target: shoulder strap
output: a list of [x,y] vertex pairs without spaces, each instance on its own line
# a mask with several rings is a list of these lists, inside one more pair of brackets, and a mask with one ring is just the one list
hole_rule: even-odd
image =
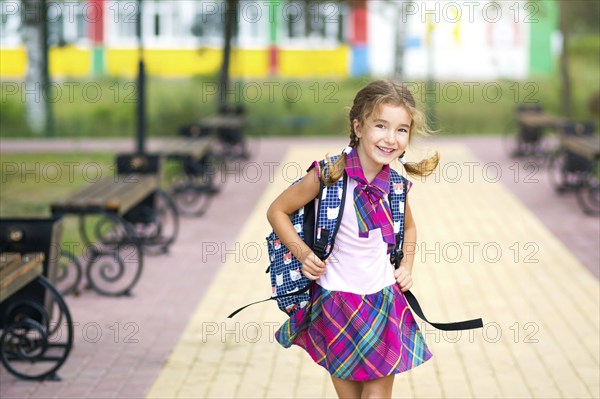
[[[399,213],[398,217],[393,217],[395,223],[399,223],[399,227],[396,233],[396,242],[394,247],[390,254],[390,262],[398,269],[400,262],[404,255],[402,250],[404,239],[404,218],[406,207],[408,185],[406,179],[393,169],[390,169],[390,180],[391,190],[388,199],[393,215]],[[394,183],[402,183],[403,189],[401,198],[395,192]],[[396,210],[396,202],[402,200],[402,205],[401,203],[402,210]],[[395,220],[397,219],[403,219],[401,220]]]
[[[312,221],[313,225],[311,231],[314,232],[314,244],[312,247],[313,251],[321,260],[325,260],[331,253],[334,246],[335,240],[341,221],[343,214],[347,191],[348,181],[348,177],[345,171],[341,180],[327,189],[341,188],[342,192],[341,198],[339,204],[339,211],[335,220],[332,223],[327,217],[327,210],[323,210],[323,205],[326,205],[326,199],[323,194],[324,193],[325,185],[323,181],[320,182],[319,200],[317,214],[317,222],[314,227],[314,217],[308,222],[305,216],[304,223],[306,224]],[[328,173],[328,163],[324,160],[320,160],[320,168]]]

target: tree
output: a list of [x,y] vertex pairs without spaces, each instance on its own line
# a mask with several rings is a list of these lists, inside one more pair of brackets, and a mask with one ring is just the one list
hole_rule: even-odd
[[22,0],[22,14],[23,18],[22,35],[25,44],[27,56],[27,66],[25,80],[25,87],[27,95],[25,95],[26,121],[29,128],[36,134],[48,133],[51,128],[51,108],[47,98],[47,92],[49,85],[47,32],[47,15],[46,0]]

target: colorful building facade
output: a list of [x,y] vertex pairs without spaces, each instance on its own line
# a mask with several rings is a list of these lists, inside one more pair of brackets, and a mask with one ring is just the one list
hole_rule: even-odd
[[[403,69],[406,77],[421,78],[431,74],[441,79],[462,78],[521,78],[532,73],[552,73],[554,61],[552,43],[556,25],[555,2],[508,2],[374,1],[360,0],[339,2],[266,0],[262,1],[240,1],[237,16],[238,24],[233,46],[231,71],[234,76],[260,78],[271,76],[300,78],[309,77],[343,77],[363,75],[391,76],[398,67],[398,49],[404,47]],[[103,75],[133,76],[137,71],[138,47],[137,30],[138,0],[48,0],[48,11],[50,50],[50,73],[54,76],[81,77]],[[149,73],[164,76],[188,76],[196,74],[214,74],[219,68],[222,55],[224,15],[229,11],[225,1],[171,0],[142,0],[142,31],[144,55]],[[21,78],[25,75],[26,55],[18,33],[22,13],[20,0],[0,0],[0,78]]]

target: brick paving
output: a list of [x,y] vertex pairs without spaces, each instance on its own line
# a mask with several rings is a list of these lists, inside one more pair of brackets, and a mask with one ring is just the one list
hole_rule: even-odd
[[[440,321],[482,315],[487,329],[455,336],[421,326],[435,358],[421,367],[398,376],[393,397],[600,397],[599,357],[600,321],[598,274],[599,219],[581,214],[572,196],[555,196],[541,168],[527,181],[514,177],[515,170],[525,172],[525,160],[518,164],[504,155],[497,138],[442,138],[429,145],[440,149],[444,161],[438,180],[416,181],[411,203],[419,226],[419,243],[424,246],[415,266],[415,292],[429,316]],[[346,144],[344,139],[271,139],[253,143],[258,150],[251,162],[232,166],[222,192],[203,218],[182,220],[181,235],[168,255],[145,257],[145,271],[131,298],[105,298],[88,291],[67,300],[76,322],[75,345],[70,358],[60,371],[61,382],[22,382],[0,370],[0,393],[3,398],[81,397],[85,398],[204,397],[335,397],[328,375],[297,348],[285,350],[272,343],[272,332],[283,320],[275,305],[261,304],[230,321],[224,318],[229,311],[270,292],[264,272],[266,262],[257,250],[268,228],[264,215],[269,202],[307,163],[329,151],[336,152]],[[497,162],[503,174],[499,182],[480,172],[488,163]],[[28,150],[69,150],[67,141],[54,148],[43,141],[25,146]],[[127,150],[132,143],[115,140],[106,148]],[[471,167],[474,179],[450,175],[457,164],[465,177]],[[7,140],[0,143],[2,153],[20,149]]]

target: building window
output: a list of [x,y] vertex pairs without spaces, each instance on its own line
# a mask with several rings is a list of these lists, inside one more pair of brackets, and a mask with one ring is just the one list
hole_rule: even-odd
[[155,15],[154,13],[154,36],[158,37],[159,35],[160,37],[160,16],[157,12]]
[[14,2],[9,2],[2,0],[0,0],[0,43],[4,46],[19,46],[21,43],[21,38],[19,30],[21,22],[21,15],[18,8],[17,9],[18,4]]
[[199,39],[200,45],[204,46],[208,45],[213,46],[221,46],[223,39],[223,27],[225,16],[222,11],[223,11],[226,3],[222,1],[210,2],[204,1],[206,2],[200,2],[197,6],[191,29],[192,34]]
[[119,43],[123,38],[127,42],[129,42],[137,37],[137,28],[139,8],[139,4],[137,0],[113,0],[112,4],[109,7],[110,22],[114,24],[112,32],[112,37],[115,43]]
[[291,1],[283,4],[282,12],[283,24],[284,27],[282,44],[299,45],[333,45],[338,44],[343,41],[343,24],[346,8],[338,2],[324,2],[312,0],[305,0],[301,1]]

